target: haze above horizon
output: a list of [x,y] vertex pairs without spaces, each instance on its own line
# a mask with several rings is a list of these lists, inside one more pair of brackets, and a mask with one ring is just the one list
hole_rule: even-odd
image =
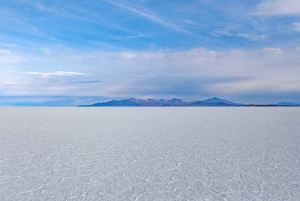
[[88,104],[115,99],[134,97],[144,99],[148,98],[163,99],[180,98],[188,101],[205,99],[216,96],[237,102],[252,103],[300,102],[300,58],[300,5],[298,0],[248,0],[244,1],[190,0],[167,1],[147,0],[132,1],[108,0],[99,1],[19,0],[11,1],[3,0],[0,7],[0,105],[73,105]]

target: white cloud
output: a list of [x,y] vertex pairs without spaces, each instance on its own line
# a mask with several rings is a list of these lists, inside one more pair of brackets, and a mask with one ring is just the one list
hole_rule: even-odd
[[90,80],[88,81],[77,81],[71,82],[69,83],[78,84],[86,84],[99,83],[102,81],[98,80]]
[[268,36],[266,35],[260,35],[252,34],[248,34],[238,33],[240,34],[236,34],[236,36],[245,38],[255,41],[262,41],[268,38]]
[[54,72],[47,73],[39,72],[25,72],[25,74],[36,75],[38,75],[44,78],[46,78],[52,76],[88,76],[92,74],[81,73],[77,72],[68,72],[60,71],[56,71]]
[[131,59],[136,57],[136,54],[135,54],[131,52],[122,52],[121,55],[121,57],[127,59]]
[[234,34],[229,31],[231,30],[227,29],[223,29],[221,30],[217,30],[213,31],[211,35],[214,36],[218,37],[223,36],[233,36]]
[[256,15],[299,15],[300,13],[300,4],[299,0],[263,0],[262,2],[258,4],[253,14]]
[[195,21],[185,19],[185,20],[182,21],[184,22],[191,25],[199,25],[199,23]]
[[3,85],[14,86],[19,86],[20,84],[19,83],[9,82],[2,82]]
[[293,26],[294,30],[300,32],[300,22],[295,23],[294,24],[293,23],[294,27]]
[[295,92],[299,91],[300,81],[299,77],[295,75],[289,75],[284,77],[277,75],[278,76],[266,77],[263,79],[258,79],[256,78],[247,80],[243,80],[230,83],[219,83],[213,84],[208,88],[212,91],[217,92],[219,92],[221,89],[223,93],[245,93],[258,91],[267,93],[272,92],[278,92],[276,93],[285,92]]
[[283,50],[280,48],[268,47],[263,49],[266,51],[279,52]]
[[12,47],[17,47],[19,45],[13,44],[9,44],[6,43],[2,44],[3,46]]
[[268,38],[268,36],[266,35],[251,34],[247,33],[248,34],[244,33],[234,33],[228,29],[223,29],[219,30],[216,30],[211,33],[212,36],[219,37],[223,36],[234,37],[240,37],[248,39],[254,41],[262,41]]
[[11,52],[11,51],[3,49],[0,49],[0,54],[10,54]]

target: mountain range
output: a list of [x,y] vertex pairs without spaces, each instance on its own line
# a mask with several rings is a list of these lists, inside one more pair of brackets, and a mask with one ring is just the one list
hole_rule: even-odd
[[97,103],[90,105],[81,105],[78,107],[91,107],[120,106],[145,106],[143,107],[150,106],[161,106],[159,107],[168,106],[246,106],[246,104],[236,103],[229,101],[217,98],[218,97],[214,97],[203,101],[199,101],[187,102],[183,100],[174,98],[174,99],[169,100],[161,99],[162,100],[149,99],[145,100],[132,98],[123,100],[114,100],[106,102]]
[[137,99],[133,98],[122,100],[114,100],[106,102],[102,102],[89,105],[81,105],[78,107],[136,107],[140,106],[145,107],[149,107],[154,106],[159,107],[176,106],[174,107],[201,106],[300,106],[300,103],[282,102],[275,104],[265,104],[267,105],[259,104],[251,104],[237,103],[222,99],[215,97],[201,101],[195,101],[189,102],[179,99],[175,98],[170,100],[160,99],[161,100],[149,99]]

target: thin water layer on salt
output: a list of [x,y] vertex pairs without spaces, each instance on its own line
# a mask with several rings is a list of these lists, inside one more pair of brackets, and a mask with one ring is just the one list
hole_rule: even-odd
[[300,108],[0,108],[0,200],[53,200],[57,201],[94,200],[165,200],[273,200],[300,200]]

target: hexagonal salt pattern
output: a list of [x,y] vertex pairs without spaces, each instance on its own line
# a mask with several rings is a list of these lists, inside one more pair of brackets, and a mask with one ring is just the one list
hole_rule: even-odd
[[37,201],[50,200],[56,201],[103,200],[169,201],[232,200],[300,200],[300,108],[241,108],[0,108],[0,201],[31,200]]

